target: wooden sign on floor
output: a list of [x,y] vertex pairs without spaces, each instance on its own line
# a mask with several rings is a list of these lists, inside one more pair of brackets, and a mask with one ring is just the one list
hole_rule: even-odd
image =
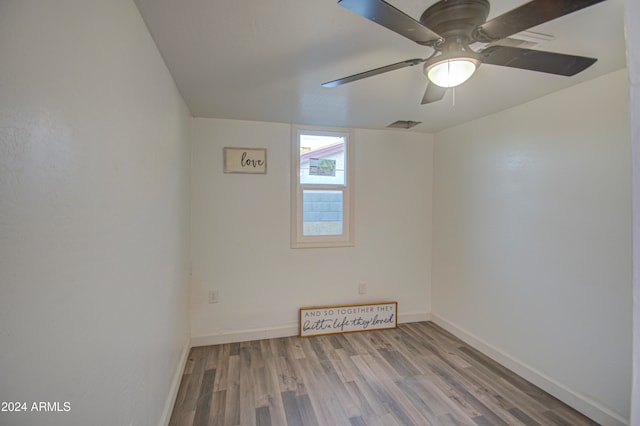
[[342,333],[393,328],[397,328],[397,302],[380,302],[382,303],[347,305],[300,308],[300,337]]

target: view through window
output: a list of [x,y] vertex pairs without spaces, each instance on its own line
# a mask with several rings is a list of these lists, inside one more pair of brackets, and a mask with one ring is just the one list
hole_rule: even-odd
[[295,169],[298,173],[295,191],[295,199],[296,243],[303,243],[329,245],[350,242],[350,197],[348,173],[349,155],[349,137],[347,133],[310,131],[297,131],[294,149],[297,151]]

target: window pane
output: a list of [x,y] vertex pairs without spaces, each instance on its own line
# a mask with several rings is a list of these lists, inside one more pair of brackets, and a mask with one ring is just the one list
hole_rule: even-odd
[[300,184],[318,184],[345,185],[345,136],[306,135],[301,133],[300,138]]
[[303,236],[341,235],[343,232],[343,192],[334,190],[303,190]]

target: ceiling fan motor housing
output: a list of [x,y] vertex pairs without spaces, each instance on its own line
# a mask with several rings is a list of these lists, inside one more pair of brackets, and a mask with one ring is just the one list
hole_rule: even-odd
[[472,34],[477,27],[486,22],[490,7],[488,0],[441,0],[427,9],[420,18],[420,22],[444,37],[444,42],[436,44],[432,47],[440,53],[428,59],[425,63],[423,71],[431,82],[430,70],[451,60],[464,61],[468,64],[473,64],[473,71],[478,68],[481,63],[480,56],[467,46],[473,41]]
[[447,40],[455,40],[464,45],[468,44],[473,41],[472,34],[476,28],[486,22],[490,8],[489,0],[441,0],[429,7],[422,15],[420,19],[421,23],[432,30],[441,35]]

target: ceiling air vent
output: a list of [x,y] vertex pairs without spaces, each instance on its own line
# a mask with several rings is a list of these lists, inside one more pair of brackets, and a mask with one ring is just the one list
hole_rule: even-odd
[[387,126],[387,128],[394,128],[409,129],[419,124],[421,124],[421,122],[406,120],[399,120]]
[[526,30],[521,32],[500,40],[494,41],[496,42],[475,44],[473,48],[483,50],[491,46],[497,45],[510,47],[531,48],[547,43],[555,39],[555,36],[537,32]]

